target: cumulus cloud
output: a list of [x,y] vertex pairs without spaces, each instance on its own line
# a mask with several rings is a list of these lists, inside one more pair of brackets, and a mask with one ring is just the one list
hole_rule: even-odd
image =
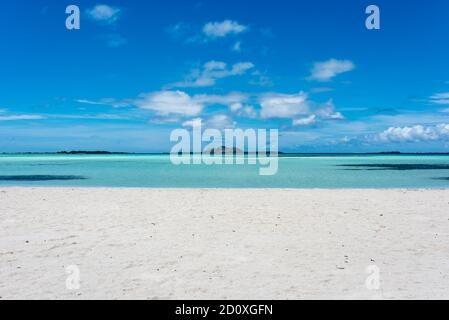
[[97,101],[82,99],[75,100],[76,102],[91,105],[108,105],[114,107],[126,107],[133,106],[141,109],[153,111],[156,115],[150,122],[157,123],[178,122],[187,117],[198,116],[206,107],[214,105],[222,105],[228,107],[231,111],[234,106],[241,105],[242,112],[251,113],[252,110],[247,106],[243,106],[243,103],[250,97],[246,94],[237,92],[232,92],[228,94],[224,95],[203,94],[191,95],[183,91],[177,90],[166,90],[140,94],[136,99],[110,99],[112,98],[101,99]]
[[263,87],[268,87],[273,86],[273,82],[265,73],[258,70],[254,70],[252,73],[253,78],[254,77],[249,83],[249,84]]
[[225,114],[216,114],[205,120],[201,118],[197,118],[186,121],[181,124],[185,127],[197,127],[202,126],[203,128],[218,129],[222,129],[233,128],[236,126],[236,122],[229,116]]
[[257,118],[258,114],[256,110],[253,106],[249,105],[245,105],[239,102],[234,103],[229,105],[229,110],[233,113],[237,115],[242,117],[253,118]]
[[433,126],[429,126],[417,125],[410,127],[391,127],[381,133],[374,136],[374,140],[382,142],[412,142],[433,141],[444,140],[449,139],[449,124],[440,124]]
[[215,85],[217,80],[220,79],[232,76],[236,76],[245,74],[250,69],[254,68],[254,64],[250,62],[240,62],[233,65],[229,68],[226,63],[219,61],[209,61],[203,65],[201,69],[197,69],[193,70],[189,76],[184,81],[173,84],[168,86],[168,88],[173,87],[177,87],[181,88],[186,87],[206,87]]
[[259,102],[261,107],[260,115],[262,119],[275,118],[287,118],[292,119],[292,126],[308,126],[316,124],[318,122],[328,120],[341,120],[345,118],[340,112],[336,112],[334,104],[331,100],[323,104],[318,104],[309,100],[307,94],[303,92],[296,94],[282,94],[274,93],[262,95]]
[[311,75],[307,78],[310,80],[314,80],[324,82],[330,81],[339,74],[351,71],[356,68],[353,62],[349,60],[341,60],[331,59],[326,61],[314,63],[313,68],[312,66]]
[[[195,31],[193,26],[182,22],[170,26],[165,30],[176,40],[182,40],[186,43],[205,43],[212,40],[222,39],[232,35],[237,35],[249,30],[249,27],[232,20],[228,19],[223,21],[209,22],[203,25],[202,30]],[[241,52],[241,41],[236,41],[230,49],[235,52]]]
[[243,93],[235,92],[224,95],[217,95],[203,94],[195,95],[194,97],[195,101],[197,101],[203,104],[211,105],[216,104],[223,105],[231,107],[233,105],[242,103],[248,99],[248,95]]
[[152,93],[139,95],[141,96],[133,102],[139,108],[155,111],[158,115],[166,116],[171,115],[194,116],[199,114],[203,110],[204,106],[184,92],[180,91],[161,91]]
[[305,115],[310,112],[310,108],[309,104],[307,100],[307,95],[303,92],[296,94],[285,94],[273,93],[265,94],[260,97],[259,101],[261,108],[261,117],[266,119],[269,118],[292,118],[299,115]]
[[315,124],[317,122],[317,118],[316,115],[310,115],[310,116],[303,118],[294,119],[293,121],[293,125],[296,126],[307,126]]
[[205,127],[210,128],[220,129],[233,128],[236,126],[236,123],[232,118],[225,114],[219,114],[211,116],[209,119],[208,118],[205,124]]
[[332,100],[329,100],[328,102],[324,104],[319,106],[314,112],[314,114],[318,117],[322,119],[329,120],[340,120],[344,119],[344,117],[340,112],[336,112],[335,110],[335,106]]
[[227,106],[230,106],[237,103],[242,103],[247,97],[246,95],[238,93],[231,93],[227,95],[215,95],[201,94],[192,96],[182,91],[176,90],[178,91],[163,91],[141,94],[138,99],[131,100],[130,103],[140,108],[153,111],[159,116],[166,116],[164,117],[177,116],[186,117],[199,115],[205,107],[216,104]]
[[203,30],[204,35],[210,38],[222,38],[232,34],[238,34],[247,31],[249,27],[239,24],[238,22],[230,20],[225,20],[221,22],[210,22],[204,25]]
[[182,122],[182,126],[187,127],[198,127],[202,125],[203,118],[195,118],[193,119]]
[[243,117],[252,118],[254,118],[253,119],[258,117],[258,113],[254,107],[249,105],[245,106],[237,112],[238,115]]
[[310,113],[312,113],[307,117],[293,119],[293,126],[309,126],[314,125],[319,122],[327,120],[343,120],[344,116],[339,112],[336,111],[332,100],[330,100],[326,103],[321,105],[316,105],[315,103],[311,103],[312,107]]
[[[218,105],[227,107],[230,115],[254,119],[286,119],[291,120],[294,126],[305,126],[328,120],[339,120],[344,119],[343,115],[336,111],[332,99],[322,105],[308,99],[308,95],[302,91],[296,94],[273,93],[257,94],[250,94],[238,92],[232,92],[224,95],[212,94],[200,94],[192,95],[180,90],[167,90],[141,94],[135,99],[114,100],[110,99],[102,99],[98,101],[82,100],[76,100],[81,103],[117,106],[133,106],[154,112],[154,119],[159,123],[171,121],[179,122],[188,117],[199,117],[207,107]],[[221,117],[209,123],[214,123],[225,119]]]
[[116,22],[119,18],[120,17],[121,9],[107,5],[103,4],[99,4],[92,8],[87,10],[87,15],[93,20],[105,23],[112,24]]
[[243,107],[242,103],[238,102],[239,103],[234,103],[229,106],[231,112],[237,112],[243,108]]

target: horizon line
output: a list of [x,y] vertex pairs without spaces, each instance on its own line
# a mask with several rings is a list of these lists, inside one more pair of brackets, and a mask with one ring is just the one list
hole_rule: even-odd
[[[170,155],[173,153],[167,152],[127,152],[103,151],[74,150],[70,151],[62,151],[48,152],[44,151],[32,152],[24,151],[26,152],[0,152],[0,155],[52,155],[101,155]],[[280,151],[278,152],[272,152],[281,155],[351,155],[424,155],[449,155],[449,152],[409,152],[391,151],[369,152],[286,152]],[[242,152],[234,154],[243,154],[248,155],[255,154],[259,154],[259,152]],[[190,152],[189,155],[202,154],[208,154],[203,152],[198,153]],[[226,155],[226,153],[219,153],[216,155]],[[269,150],[267,152],[261,152],[262,153],[270,154]]]

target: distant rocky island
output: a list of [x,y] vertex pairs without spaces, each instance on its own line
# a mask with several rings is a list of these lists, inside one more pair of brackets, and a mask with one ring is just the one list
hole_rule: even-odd
[[223,147],[219,147],[211,149],[205,151],[204,154],[217,155],[228,155],[245,154],[243,153],[245,152],[240,149],[235,147],[231,148],[230,147],[222,146]]
[[117,152],[99,151],[62,151],[60,152],[55,153],[58,154],[77,155],[81,154],[88,155],[106,155],[123,154],[130,154],[132,153],[121,152]]

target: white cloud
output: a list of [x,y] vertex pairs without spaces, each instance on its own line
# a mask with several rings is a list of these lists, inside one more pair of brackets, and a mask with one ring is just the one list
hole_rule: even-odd
[[259,102],[261,106],[260,116],[264,119],[271,118],[287,118],[292,119],[292,126],[305,126],[314,124],[320,121],[331,120],[341,120],[345,118],[340,112],[336,112],[332,100],[320,105],[312,101],[309,101],[306,93],[300,92],[301,93],[291,95],[274,93],[262,95]]
[[335,112],[335,107],[332,100],[331,100],[326,103],[318,107],[314,112],[319,118],[327,120],[340,120],[344,119],[344,116],[339,112]]
[[207,128],[224,129],[229,128],[233,128],[236,126],[236,122],[234,122],[232,118],[227,115],[223,114],[216,114],[218,115],[214,115],[211,117],[206,121],[205,126]]
[[449,99],[441,99],[439,100],[435,100],[431,101],[432,103],[442,105],[449,105]]
[[256,78],[252,80],[249,83],[252,85],[260,86],[262,87],[266,87],[273,86],[273,81],[264,73],[258,70],[256,70],[252,72],[252,76]]
[[197,69],[193,70],[189,76],[184,81],[173,84],[168,86],[168,88],[173,87],[185,88],[188,87],[206,87],[215,85],[217,80],[220,79],[232,76],[236,76],[245,74],[250,69],[254,68],[254,64],[250,62],[240,62],[235,64],[228,68],[226,63],[219,61],[209,61],[203,65],[201,69]]
[[205,107],[216,104],[227,106],[229,107],[237,103],[241,103],[247,99],[246,95],[239,93],[231,93],[227,95],[214,95],[202,94],[191,96],[184,92],[178,90],[176,91],[163,91],[141,94],[139,98],[131,101],[132,104],[140,108],[154,111],[157,115],[166,117],[175,115],[176,116],[186,117],[199,115]]
[[309,117],[296,119],[293,120],[293,125],[296,126],[307,126],[315,124],[317,122],[317,118],[316,115],[310,115]]
[[417,125],[410,127],[391,127],[383,132],[374,136],[374,140],[384,142],[412,142],[429,141],[433,141],[449,139],[449,124],[439,124],[435,126],[429,126]]
[[449,99],[449,92],[447,93],[439,93],[434,95],[429,98],[433,99]]
[[198,127],[202,125],[202,118],[197,118],[189,120],[188,120],[182,123],[182,126],[187,127]]
[[127,120],[131,118],[127,116],[126,116],[111,114],[107,114],[103,113],[105,114],[80,114],[76,115],[58,114],[54,114],[48,115],[48,118],[57,119],[79,119],[90,120],[94,119],[107,120]]
[[29,120],[39,120],[46,119],[46,117],[39,115],[11,115],[9,116],[0,116],[0,121],[12,121]]
[[[229,113],[236,116],[254,119],[290,119],[293,125],[307,125],[328,120],[339,120],[344,119],[343,115],[335,110],[335,106],[331,100],[323,104],[319,104],[308,100],[308,96],[305,92],[300,92],[296,94],[286,94],[280,93],[250,94],[238,92],[232,92],[224,95],[208,94],[202,94],[190,95],[184,91],[176,90],[165,90],[156,92],[144,93],[135,99],[113,100],[115,99],[101,99],[100,101],[76,100],[81,103],[117,106],[135,106],[142,109],[154,111],[155,115],[154,121],[158,123],[170,122],[179,122],[188,117],[193,117],[198,116],[208,107],[216,105],[225,106],[229,109]],[[210,123],[225,119],[223,117],[214,119],[215,121],[210,120]]]
[[201,126],[204,128],[217,129],[221,129],[234,128],[236,124],[236,123],[232,118],[225,114],[216,114],[205,120],[201,118],[197,118],[186,121],[181,124],[185,127],[197,127]]
[[248,95],[242,93],[236,92],[232,93],[230,93],[226,95],[215,95],[203,94],[195,95],[194,97],[195,101],[199,101],[198,102],[203,104],[210,105],[216,104],[223,105],[231,107],[233,105],[240,104],[247,100],[248,99]]
[[[185,43],[203,43],[232,35],[237,35],[249,30],[249,27],[232,20],[228,19],[223,21],[209,22],[205,24],[199,32],[195,32],[192,26],[182,22],[169,26],[166,30],[175,40],[183,39]],[[230,49],[235,52],[241,52],[241,41],[236,41]]]
[[166,116],[170,115],[193,116],[198,115],[204,109],[204,105],[196,101],[186,93],[181,91],[161,91],[152,93],[140,95],[140,98],[135,100],[134,103],[137,107],[144,109],[155,111],[158,115]]
[[152,117],[148,122],[152,124],[161,125],[172,123],[173,124],[177,124],[183,121],[182,117],[178,116],[174,115],[176,116],[168,116]]
[[436,125],[442,123],[449,123],[449,116],[445,114],[436,113],[434,112],[430,113],[414,112],[406,112],[402,113],[390,115],[384,114],[374,115],[369,118],[372,123],[382,124],[389,127],[406,126],[410,127],[421,123],[425,123],[429,126],[430,125]]
[[441,93],[435,94],[430,97],[430,103],[440,105],[449,105],[449,92],[447,93]]
[[210,22],[204,25],[203,32],[207,37],[212,38],[220,38],[225,37],[231,34],[238,34],[246,31],[249,27],[239,24],[238,22],[230,20],[225,20],[221,22]]
[[94,101],[83,99],[79,99],[74,101],[76,101],[76,102],[84,104],[97,105],[105,105],[105,103]]
[[310,112],[310,108],[309,104],[307,100],[307,94],[300,92],[301,93],[291,95],[287,94],[283,94],[275,93],[265,94],[260,97],[259,102],[261,106],[261,117],[266,119],[269,118],[292,118],[299,115],[305,115]]
[[239,103],[234,103],[229,106],[231,112],[237,112],[243,108],[243,107],[242,103],[237,102]]
[[311,75],[307,78],[310,80],[314,80],[324,82],[330,81],[339,74],[347,72],[352,71],[355,67],[354,63],[348,60],[341,60],[331,59],[329,60],[315,63],[311,71]]
[[250,118],[257,118],[258,114],[254,107],[250,105],[243,105],[242,103],[238,102],[237,103],[233,103],[229,105],[229,110],[233,113],[238,115],[238,116]]
[[87,10],[87,13],[90,18],[96,21],[111,24],[115,23],[119,18],[120,17],[121,9],[103,4],[101,4]]
[[111,98],[106,98],[102,99],[98,100],[100,101],[95,101],[84,99],[80,99],[74,100],[77,102],[82,104],[95,105],[102,105],[111,106],[115,108],[117,108],[126,107],[130,105],[130,101],[124,100],[119,100]]
[[253,118],[253,119],[258,117],[258,114],[256,110],[253,106],[244,106],[237,114],[240,116],[244,117]]

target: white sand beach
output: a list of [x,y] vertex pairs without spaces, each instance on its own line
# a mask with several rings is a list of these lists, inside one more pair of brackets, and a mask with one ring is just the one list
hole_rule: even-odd
[[[10,188],[0,188],[0,299],[341,299],[449,299],[449,190],[264,190],[141,189]],[[79,289],[69,288],[65,284],[74,265],[80,271]]]

